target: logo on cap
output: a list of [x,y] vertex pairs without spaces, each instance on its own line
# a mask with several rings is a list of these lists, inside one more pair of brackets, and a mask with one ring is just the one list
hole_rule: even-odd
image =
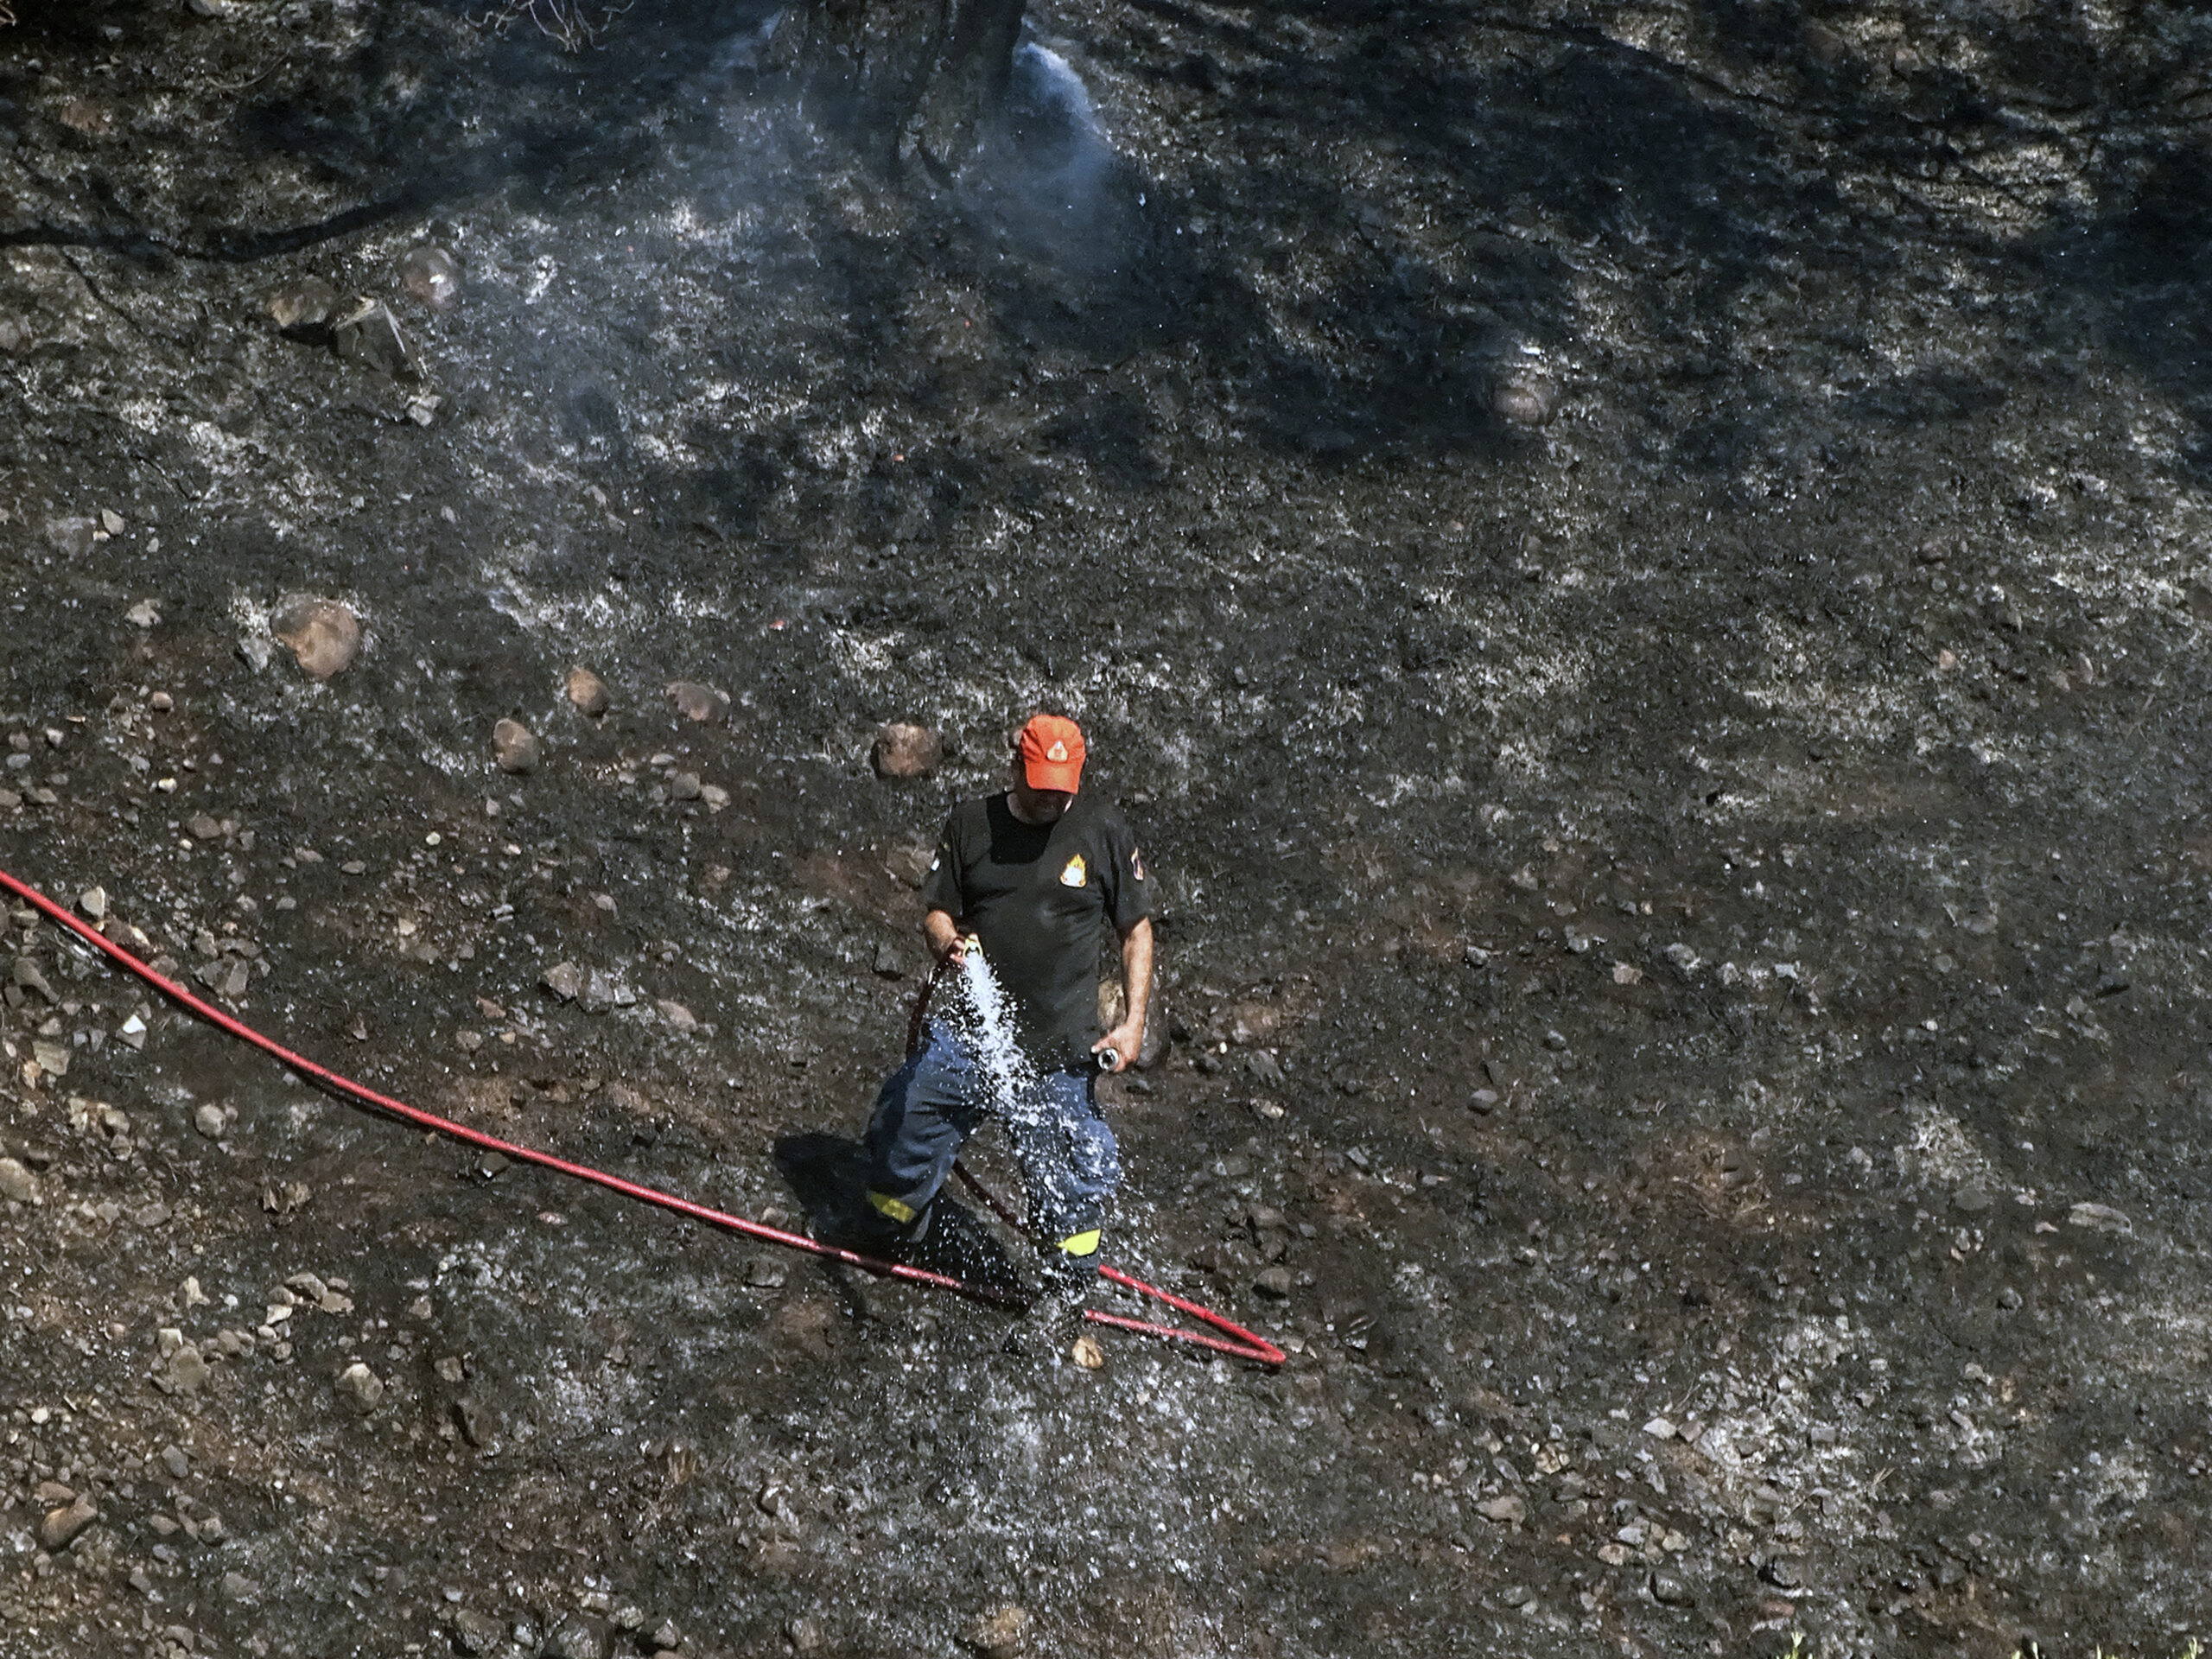
[[1046,758],[1051,761],[1063,763],[1070,758],[1065,741],[1055,741],[1046,752]]

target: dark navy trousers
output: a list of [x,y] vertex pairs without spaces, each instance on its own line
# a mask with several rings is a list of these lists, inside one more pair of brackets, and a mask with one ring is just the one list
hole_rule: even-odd
[[1035,1236],[1078,1256],[1095,1252],[1105,1208],[1121,1177],[1116,1142],[1096,1106],[1093,1071],[1060,1070],[1044,1073],[1007,1108],[998,1100],[991,1077],[956,1034],[931,1020],[924,1046],[882,1085],[865,1135],[869,1202],[878,1213],[903,1226],[923,1214],[943,1185],[964,1140],[988,1117],[998,1118],[1011,1141],[1028,1195],[1030,1225]]

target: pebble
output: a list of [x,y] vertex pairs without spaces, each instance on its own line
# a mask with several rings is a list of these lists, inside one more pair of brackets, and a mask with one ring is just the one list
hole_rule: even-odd
[[2096,1203],[2084,1202],[2071,1205],[2068,1218],[2071,1224],[2107,1233],[2127,1233],[2132,1231],[2132,1223],[2126,1214],[2109,1206]]
[[671,1619],[664,1619],[651,1635],[650,1641],[654,1649],[663,1651],[673,1651],[682,1645],[681,1633]]
[[696,773],[680,772],[674,775],[669,779],[668,789],[671,798],[678,802],[689,802],[701,798],[703,787],[701,780]]
[[581,713],[588,716],[595,717],[604,715],[610,707],[610,696],[607,687],[599,676],[588,668],[577,666],[570,670],[566,679],[565,692],[572,705]]
[[302,594],[286,599],[271,616],[272,635],[292,651],[302,671],[317,681],[328,680],[349,669],[358,655],[361,637],[360,623],[350,607],[337,601]]
[[104,889],[94,886],[84,891],[79,897],[79,908],[88,918],[95,922],[102,921],[107,914],[108,899]]
[[1656,1416],[1643,1426],[1643,1433],[1656,1439],[1666,1440],[1674,1439],[1677,1433],[1676,1425],[1665,1416]]
[[713,688],[694,682],[678,681],[669,684],[668,693],[676,710],[683,718],[697,723],[721,724],[727,721],[730,705],[727,696]]
[[453,1415],[456,1425],[470,1446],[480,1448],[487,1445],[496,1435],[498,1429],[497,1419],[487,1407],[472,1395],[463,1395],[455,1399],[453,1408]]
[[374,1411],[383,1399],[385,1384],[365,1363],[355,1362],[339,1374],[334,1385],[341,1395],[351,1402],[356,1410],[365,1415]]
[[432,310],[442,312],[451,309],[459,302],[463,285],[461,264],[448,248],[431,243],[411,250],[398,261],[398,273],[403,285],[410,296]]
[[1976,1182],[1967,1182],[1953,1193],[1952,1206],[1967,1215],[1980,1214],[1990,1209],[1994,1200],[1986,1187]]
[[99,1509],[89,1496],[79,1496],[67,1506],[49,1510],[43,1517],[38,1529],[39,1543],[48,1552],[59,1552],[99,1518]]
[[226,1119],[220,1107],[209,1103],[200,1106],[194,1115],[195,1128],[201,1135],[211,1140],[219,1139],[226,1126]]
[[877,775],[887,779],[906,780],[926,777],[934,772],[943,759],[943,747],[938,734],[927,727],[895,721],[881,727],[874,742],[871,760]]
[[1694,1597],[1686,1582],[1677,1575],[1664,1572],[1653,1573],[1650,1582],[1651,1592],[1655,1599],[1664,1605],[1679,1606],[1692,1605]]
[[666,1023],[680,1034],[690,1034],[697,1030],[698,1022],[688,1007],[678,1002],[664,999],[657,1001],[655,1005],[657,1010]]
[[2008,1286],[2000,1289],[1996,1299],[1999,1306],[2007,1311],[2017,1311],[2023,1304],[2023,1298],[2019,1291],[2012,1287]]
[[20,1204],[36,1203],[39,1185],[37,1179],[22,1163],[13,1158],[0,1158],[0,1198]]
[[1103,1348],[1095,1338],[1086,1333],[1076,1338],[1070,1350],[1070,1358],[1080,1368],[1088,1370],[1097,1370],[1104,1366],[1105,1357]]
[[500,719],[493,727],[492,740],[495,761],[500,770],[511,773],[529,773],[537,770],[541,760],[540,744],[537,736],[520,722],[512,719]]
[[336,290],[323,279],[310,276],[283,286],[270,294],[266,302],[268,311],[281,330],[289,334],[317,337],[327,329],[341,302]]
[[1286,1267],[1275,1266],[1263,1269],[1253,1281],[1253,1288],[1255,1293],[1273,1300],[1287,1300],[1291,1294],[1293,1284],[1291,1274]]
[[160,1459],[172,1478],[180,1481],[188,1478],[190,1470],[188,1455],[181,1448],[172,1444],[163,1447],[159,1453]]
[[1017,1605],[1008,1604],[972,1622],[960,1637],[962,1645],[993,1658],[1019,1652],[1026,1643],[1033,1618],[1027,1610]]
[[574,1001],[586,988],[583,971],[572,963],[563,961],[543,969],[539,983],[563,1003]]
[[801,1616],[787,1621],[785,1629],[785,1637],[793,1650],[801,1653],[819,1652],[827,1644],[827,1637],[821,1621],[810,1616]]
[[160,623],[161,618],[155,601],[151,600],[144,600],[131,607],[125,613],[125,620],[143,630],[150,629]]
[[251,1601],[259,1594],[260,1586],[233,1569],[224,1573],[221,1582],[221,1591],[225,1600],[235,1603]]
[[905,966],[897,947],[887,940],[879,944],[873,959],[873,971],[879,976],[891,979],[903,977]]
[[1526,1521],[1527,1510],[1525,1502],[1517,1496],[1504,1495],[1482,1501],[1476,1505],[1478,1514],[1491,1521],[1516,1526]]
[[207,1382],[210,1370],[209,1364],[195,1345],[188,1343],[177,1350],[169,1358],[168,1380],[176,1392],[189,1394],[196,1391]]
[[48,519],[43,528],[43,537],[52,550],[67,558],[79,559],[87,556],[92,550],[97,524],[92,518],[69,517]]

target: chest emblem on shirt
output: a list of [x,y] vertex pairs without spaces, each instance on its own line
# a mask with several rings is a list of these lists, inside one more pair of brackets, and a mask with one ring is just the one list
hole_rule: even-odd
[[1084,887],[1087,883],[1087,867],[1080,854],[1071,857],[1061,872],[1058,880],[1063,886],[1074,888]]

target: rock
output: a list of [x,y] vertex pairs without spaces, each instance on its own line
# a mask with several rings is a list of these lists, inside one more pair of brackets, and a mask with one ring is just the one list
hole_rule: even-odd
[[882,727],[873,743],[871,763],[879,776],[887,779],[907,780],[926,777],[935,771],[943,759],[943,747],[938,734],[926,727],[894,721]]
[[505,1634],[505,1628],[499,1620],[466,1608],[454,1608],[448,1616],[455,1645],[465,1654],[481,1654],[493,1651],[500,1645]]
[[581,1618],[571,1618],[557,1629],[547,1646],[546,1652],[558,1659],[605,1659],[607,1645],[599,1630]]
[[194,976],[205,986],[226,1000],[235,1001],[243,996],[250,983],[250,968],[242,957],[227,957],[203,963]]
[[302,671],[315,681],[327,680],[345,671],[353,664],[360,646],[361,631],[359,620],[349,607],[340,601],[302,594],[288,597],[271,615],[271,634],[292,652]]
[[1493,1522],[1518,1526],[1525,1521],[1527,1513],[1525,1502],[1519,1497],[1508,1494],[1481,1501],[1477,1506],[1478,1514]]
[[608,1618],[616,1630],[632,1634],[643,1629],[646,1616],[634,1603],[625,1603],[617,1606]]
[[972,1622],[960,1636],[961,1645],[993,1658],[1018,1653],[1026,1643],[1033,1618],[1025,1608],[1010,1603]]
[[340,302],[337,291],[323,279],[310,276],[283,286],[270,295],[266,304],[270,315],[283,333],[319,341],[326,339]]
[[159,1454],[162,1463],[173,1479],[181,1481],[188,1478],[190,1468],[189,1457],[181,1448],[172,1444],[163,1447]]
[[1471,1109],[1478,1115],[1486,1115],[1495,1109],[1499,1103],[1500,1097],[1497,1090],[1488,1088],[1481,1088],[1474,1090],[1470,1098]]
[[35,992],[50,1004],[58,1003],[59,998],[32,957],[22,956],[16,958],[13,965],[11,976],[14,984],[23,990]]
[[340,1373],[334,1385],[341,1395],[350,1402],[356,1410],[365,1415],[373,1412],[380,1402],[385,1391],[385,1385],[365,1363],[356,1362]]
[[473,1395],[462,1395],[454,1401],[453,1415],[456,1425],[470,1446],[480,1448],[489,1444],[498,1433],[498,1421],[493,1413]]
[[690,1034],[697,1030],[698,1021],[685,1006],[674,1001],[664,999],[657,1001],[654,1006],[664,1021],[679,1034]]
[[2132,1232],[2132,1224],[2128,1217],[2117,1210],[2101,1204],[2084,1202],[2071,1205],[2068,1218],[2071,1224],[2107,1233],[2125,1234]]
[[39,1186],[38,1180],[22,1163],[13,1158],[0,1158],[0,1198],[21,1204],[36,1203]]
[[580,997],[580,1006],[588,1014],[602,1014],[619,1004],[626,1005],[634,999],[626,996],[613,978],[601,969],[593,969],[587,976]]
[[44,525],[43,535],[48,546],[54,552],[72,559],[79,559],[89,556],[95,543],[96,520],[89,517],[68,517],[48,519]]
[[671,798],[678,802],[687,802],[700,799],[704,790],[702,782],[696,773],[678,772],[671,777],[668,783],[668,791]]
[[354,308],[332,324],[332,346],[341,359],[394,377],[419,378],[419,368],[410,347],[394,315],[384,302],[365,298],[359,300]]
[[649,1637],[651,1647],[658,1651],[671,1651],[682,1646],[682,1636],[672,1620],[664,1619]]
[[1274,1265],[1262,1270],[1253,1281],[1253,1291],[1265,1297],[1278,1300],[1287,1300],[1290,1296],[1293,1286],[1292,1277],[1287,1268]]
[[720,725],[727,721],[730,705],[726,695],[709,686],[688,681],[678,681],[669,684],[668,694],[676,710],[683,718],[698,723]]
[[99,1509],[89,1496],[79,1496],[67,1506],[49,1510],[43,1517],[38,1528],[38,1540],[41,1548],[51,1553],[61,1550],[99,1518]]
[[895,946],[887,940],[879,944],[873,959],[872,969],[876,975],[889,979],[895,979],[904,976],[905,966],[899,953]]
[[563,1003],[574,1001],[585,988],[585,978],[582,970],[574,963],[563,961],[543,970],[539,983]]
[[1069,1357],[1079,1368],[1088,1370],[1096,1370],[1103,1368],[1105,1359],[1103,1350],[1094,1336],[1086,1333],[1077,1338],[1071,1347]]
[[1676,1425],[1664,1416],[1656,1416],[1643,1424],[1643,1433],[1656,1439],[1666,1440],[1674,1439],[1677,1433]]
[[1760,1577],[1777,1588],[1790,1589],[1798,1586],[1801,1580],[1796,1564],[1786,1557],[1776,1556],[1765,1562],[1760,1570]]
[[32,1058],[44,1075],[58,1078],[66,1076],[71,1063],[71,1050],[64,1044],[38,1039],[32,1044]]
[[572,705],[582,714],[593,717],[603,715],[610,707],[610,698],[607,689],[600,677],[587,668],[577,666],[570,670],[565,682],[565,693]]
[[86,890],[79,896],[78,906],[82,913],[96,923],[104,919],[107,914],[108,900],[104,889],[97,886]]
[[1999,1306],[2007,1311],[2017,1311],[2023,1304],[2023,1297],[2018,1289],[2009,1286],[2000,1288],[1996,1298]]
[[235,1571],[226,1571],[221,1580],[221,1592],[225,1600],[233,1603],[248,1603],[257,1599],[260,1592],[260,1585]]
[[1692,1605],[1694,1599],[1687,1583],[1676,1574],[1662,1572],[1653,1573],[1650,1581],[1650,1589],[1654,1599],[1663,1605],[1679,1606]]
[[226,1126],[226,1120],[221,1109],[212,1103],[200,1105],[194,1116],[194,1126],[201,1135],[211,1140],[219,1139]]
[[785,1639],[795,1652],[812,1653],[821,1651],[827,1645],[827,1636],[821,1621],[810,1616],[803,1616],[788,1620],[785,1628]]
[[209,1363],[195,1345],[188,1342],[169,1357],[168,1379],[176,1393],[194,1393],[207,1382],[210,1370]]
[[1552,417],[1557,404],[1558,390],[1554,383],[1542,375],[1517,374],[1503,380],[1492,392],[1491,404],[1493,414],[1511,423],[1530,426],[1541,426]]
[[540,744],[536,735],[518,721],[512,719],[501,719],[494,725],[492,739],[495,762],[502,772],[518,774],[530,773],[537,769],[541,757]]
[[398,261],[397,270],[403,285],[410,296],[433,311],[451,310],[459,302],[462,289],[462,268],[448,249],[432,243],[411,250]]
[[1959,1188],[1954,1194],[1952,1199],[1953,1207],[1966,1214],[1976,1215],[1985,1212],[1992,1207],[1993,1200],[1986,1188],[1979,1183],[1970,1181]]

